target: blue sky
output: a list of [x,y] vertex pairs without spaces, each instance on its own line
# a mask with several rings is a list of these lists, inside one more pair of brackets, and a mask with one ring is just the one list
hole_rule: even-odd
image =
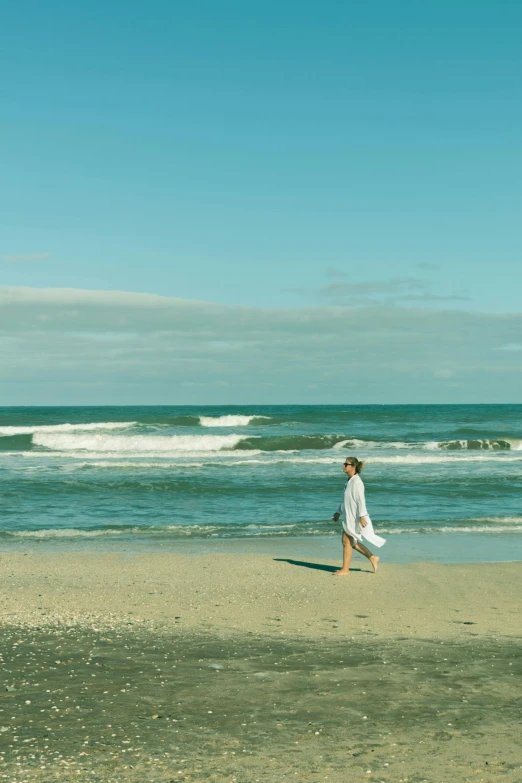
[[[490,314],[519,314],[522,283],[520,214],[521,210],[522,57],[519,38],[522,10],[519,2],[404,2],[196,2],[12,3],[3,9],[0,234],[0,286],[126,291],[251,308],[279,309],[392,307],[409,317],[408,308]],[[503,380],[513,400],[521,389],[519,372]],[[451,386],[430,401],[451,401]]]

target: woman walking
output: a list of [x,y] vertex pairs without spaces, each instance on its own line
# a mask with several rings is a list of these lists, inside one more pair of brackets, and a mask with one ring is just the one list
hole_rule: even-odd
[[385,539],[375,534],[371,521],[366,508],[364,486],[363,482],[359,475],[363,467],[364,462],[355,457],[347,457],[343,466],[344,473],[348,476],[343,499],[331,520],[338,521],[341,515],[343,516],[343,531],[342,535],[343,553],[343,563],[342,568],[334,574],[340,576],[348,575],[354,548],[366,557],[367,557],[372,565],[374,573],[378,570],[379,557],[374,555],[362,542],[363,537],[378,548],[385,543]]

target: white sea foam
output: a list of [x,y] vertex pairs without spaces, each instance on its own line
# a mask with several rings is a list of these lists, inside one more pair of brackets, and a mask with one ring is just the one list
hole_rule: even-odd
[[[288,456],[275,452],[268,456],[266,452],[252,451],[241,451],[241,458],[237,458],[238,451],[233,452],[198,452],[191,455],[184,453],[180,454],[179,459],[175,461],[173,455],[168,455],[164,462],[152,461],[143,462],[129,461],[121,462],[121,454],[90,454],[80,453],[74,454],[64,453],[59,456],[67,458],[82,459],[85,466],[123,468],[201,468],[213,464],[229,467],[254,466],[314,465],[321,466],[340,465],[339,458],[321,457],[312,458]],[[497,465],[507,463],[522,462],[522,456],[501,457],[493,456],[468,456],[456,457],[405,455],[406,456],[376,457],[369,457],[365,460],[367,464],[413,465],[463,463],[484,463],[491,462]],[[132,454],[133,459],[146,458],[150,457],[156,459],[163,455],[143,453],[139,455]],[[28,457],[34,456],[34,452],[26,452]],[[186,461],[191,457],[199,461]],[[48,456],[58,456],[54,452]]]
[[[78,539],[107,538],[119,536],[163,537],[186,538],[193,537],[198,538],[222,536],[226,538],[235,537],[239,532],[239,537],[280,536],[289,536],[297,525],[250,525],[238,530],[238,526],[197,525],[168,525],[164,526],[117,528],[110,528],[93,530],[77,528],[27,530],[13,531],[1,531],[0,536],[10,538],[35,539]],[[329,533],[330,531],[313,530],[309,528],[305,528],[301,531],[303,535]]]
[[507,462],[518,462],[522,461],[522,455],[519,456],[511,455],[509,451],[492,451],[487,454],[473,454],[468,451],[463,453],[449,454],[437,454],[423,455],[419,454],[380,456],[367,456],[365,461],[369,464],[388,464],[405,465],[440,464],[474,462],[495,462],[496,464]]
[[506,517],[488,517],[471,520],[480,523],[495,523],[501,525],[522,524],[522,516],[510,516]]
[[[162,455],[135,454],[127,461],[121,461],[121,454],[114,455],[114,459],[110,459],[111,454],[89,454],[81,453],[77,454],[61,453],[61,457],[72,457],[81,461],[74,467],[81,467],[146,468],[173,468],[194,467],[201,468],[215,463],[221,466],[231,467],[246,465],[254,465],[309,464],[339,464],[339,460],[334,458],[300,459],[286,459],[279,453],[273,452],[273,457],[264,452],[241,450],[242,459],[234,458],[239,452],[216,452],[194,453],[193,458],[199,458],[199,462],[190,462],[184,461],[191,456],[184,452],[176,462],[171,454],[163,462],[153,461],[139,462],[133,460],[150,456],[156,458]],[[29,457],[34,456],[34,452],[23,452]],[[50,453],[46,456],[55,457],[60,453]]]
[[518,450],[522,450],[522,440],[509,438],[490,438],[486,439],[468,439],[431,442],[425,444],[425,448],[451,450],[482,450],[487,451]]
[[350,448],[359,449],[364,448],[368,448],[372,449],[377,448],[381,449],[385,448],[402,449],[426,448],[426,444],[422,442],[406,442],[398,441],[394,442],[382,441],[372,441],[353,438],[338,442],[333,445],[332,449],[336,450]]
[[[81,460],[86,465],[95,465],[98,459],[98,467],[180,467],[200,467],[213,462],[230,466],[237,465],[340,465],[340,456],[300,456],[294,452],[263,452],[259,450],[185,451],[132,451],[128,453],[121,451],[95,451],[91,452],[79,449],[67,451],[10,451],[0,452],[0,459],[13,458],[59,460]],[[366,464],[383,465],[408,465],[470,463],[492,463],[497,465],[522,462],[522,454],[514,454],[508,451],[497,451],[487,453],[475,454],[468,452],[397,455],[381,456],[364,455]],[[139,463],[135,461],[140,459],[148,461]],[[189,462],[185,460],[198,460]]]
[[[274,525],[260,525],[252,524],[243,527],[222,525],[174,525],[143,527],[139,526],[131,527],[96,529],[69,528],[8,531],[1,531],[1,537],[28,539],[81,539],[106,538],[126,536],[153,537],[165,536],[179,538],[229,537],[290,536],[336,535],[336,531],[325,528],[314,528],[307,525],[288,524]],[[475,524],[469,524],[474,520],[466,520],[464,525],[443,525],[439,527],[424,527],[420,525],[413,527],[398,527],[378,526],[378,533],[389,536],[402,535],[451,534],[487,534],[522,533],[522,517],[478,519]]]
[[337,442],[332,447],[333,450],[339,450],[350,447],[352,448],[356,448],[371,447],[371,445],[378,445],[370,441],[366,441],[354,438],[352,439],[348,439]]
[[[0,452],[0,460],[7,457],[23,458],[29,460],[44,459],[50,462],[54,460],[80,461],[87,465],[94,465],[96,460],[103,461],[103,466],[131,466],[139,464],[135,460],[148,460],[140,464],[146,467],[193,466],[200,467],[212,460],[219,464],[229,464],[239,453],[247,457],[254,457],[262,452],[257,450],[225,451],[206,452],[198,451],[157,452],[149,451],[138,451],[129,453],[121,452],[89,452],[80,450],[78,451],[20,451]],[[188,459],[199,460],[196,462],[183,462]],[[149,460],[162,460],[153,463]],[[101,461],[98,466],[102,466]]]
[[139,435],[133,436],[105,435],[101,434],[91,435],[48,434],[36,433],[33,437],[33,443],[49,449],[63,451],[88,451],[120,453],[145,453],[149,452],[164,453],[189,452],[206,452],[224,449],[232,449],[242,440],[244,436],[234,434],[221,436],[213,435],[187,435],[155,436]]
[[3,533],[16,538],[56,539],[54,538],[90,538],[107,536],[112,535],[119,535],[130,532],[127,530],[118,530],[113,528],[106,530],[84,530],[73,528],[67,529],[47,529],[33,530],[11,531],[3,531]]
[[2,535],[9,537],[37,539],[82,538],[95,538],[128,535],[150,535],[155,536],[163,534],[171,535],[188,536],[195,534],[206,535],[220,530],[226,533],[226,527],[220,527],[209,525],[175,525],[162,527],[154,526],[149,527],[115,528],[96,529],[66,528],[11,531],[2,531]]
[[349,448],[359,449],[363,449],[367,448],[372,449],[427,449],[439,447],[437,443],[419,442],[389,441],[378,441],[364,440],[355,438],[351,438],[335,443],[332,447],[333,450],[337,450]]
[[228,427],[245,426],[249,425],[252,420],[262,419],[269,420],[271,417],[252,415],[224,415],[218,417],[200,416],[199,418],[201,426],[210,427]]
[[458,526],[454,525],[450,526],[409,528],[396,528],[378,527],[378,533],[385,535],[412,534],[432,534],[476,533],[494,533],[496,534],[510,532],[522,532],[522,519],[520,519],[521,524],[503,524],[501,528],[497,525],[483,524]]
[[137,422],[98,422],[96,423],[80,423],[72,424],[68,423],[52,425],[12,426],[4,426],[0,427],[0,436],[9,436],[42,433],[48,434],[57,433],[85,432],[101,430],[102,431],[119,430],[129,428],[137,424]]
[[348,448],[361,449],[373,449],[426,450],[431,451],[435,450],[454,451],[513,451],[522,450],[522,440],[509,438],[474,439],[464,440],[406,442],[402,441],[374,441],[351,438],[337,442],[332,446],[332,450],[344,450]]
[[74,468],[90,467],[97,468],[113,468],[136,469],[154,469],[161,468],[161,469],[186,467],[195,468],[202,468],[206,464],[202,461],[198,462],[145,462],[127,461],[123,462],[115,460],[94,461],[86,461],[75,463]]

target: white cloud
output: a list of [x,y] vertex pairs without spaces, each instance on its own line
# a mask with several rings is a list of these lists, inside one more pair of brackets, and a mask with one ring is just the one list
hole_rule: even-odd
[[522,390],[522,368],[518,352],[512,349],[499,351],[497,346],[522,345],[522,314],[500,315],[382,305],[302,307],[270,309],[226,305],[136,293],[66,289],[0,288],[0,343],[2,354],[0,393],[4,404],[46,404],[124,402],[358,402],[517,401]]

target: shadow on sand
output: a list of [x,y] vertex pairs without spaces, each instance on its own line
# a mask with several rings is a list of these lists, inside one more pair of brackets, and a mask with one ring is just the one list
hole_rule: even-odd
[[[334,573],[339,570],[340,566],[336,566],[297,560],[286,558],[274,558],[274,561],[279,562],[284,562],[293,565],[306,568]],[[350,568],[350,572],[365,572],[365,569],[355,568]]]

